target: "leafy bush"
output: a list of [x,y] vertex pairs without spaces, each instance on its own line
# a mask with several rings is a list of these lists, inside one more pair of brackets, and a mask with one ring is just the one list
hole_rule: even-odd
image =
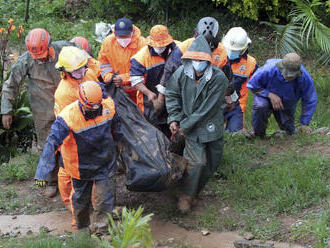
[[226,6],[232,12],[242,17],[249,18],[255,20],[264,19],[268,19],[275,22],[278,22],[280,18],[286,17],[292,5],[289,1],[283,0],[243,0],[245,1],[237,0],[212,0],[218,4],[222,4]]
[[147,248],[152,247],[153,240],[151,234],[151,230],[149,224],[152,214],[147,215],[142,217],[143,208],[141,206],[136,210],[126,210],[126,206],[122,211],[121,217],[116,210],[114,211],[116,215],[120,220],[116,223],[110,214],[109,217],[110,222],[108,227],[109,233],[112,239],[110,244],[106,241],[102,241],[103,248],[129,248],[133,247],[140,248]]

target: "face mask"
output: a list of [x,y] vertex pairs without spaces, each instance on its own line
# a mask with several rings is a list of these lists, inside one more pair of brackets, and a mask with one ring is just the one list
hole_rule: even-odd
[[131,42],[132,38],[131,37],[129,38],[116,38],[119,44],[124,48],[126,48]]
[[83,79],[83,78],[85,75],[86,71],[86,67],[84,67],[86,66],[82,67],[72,72],[71,71],[71,75],[74,79],[79,80]]
[[95,109],[90,109],[84,108],[84,116],[86,120],[94,119],[98,116],[102,115],[102,108],[101,106],[97,106],[99,107]]
[[227,51],[228,57],[230,60],[234,60],[240,58],[240,51],[235,51],[229,50]]
[[159,55],[161,55],[166,49],[166,47],[153,47],[154,51]]
[[208,64],[207,61],[196,61],[192,60],[192,65],[195,70],[195,71],[200,72],[204,70],[206,69],[204,68],[206,68]]

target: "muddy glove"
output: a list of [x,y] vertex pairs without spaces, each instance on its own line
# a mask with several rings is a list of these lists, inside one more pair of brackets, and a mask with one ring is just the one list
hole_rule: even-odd
[[38,187],[42,188],[46,187],[47,183],[47,181],[43,179],[37,179],[36,178],[35,183]]

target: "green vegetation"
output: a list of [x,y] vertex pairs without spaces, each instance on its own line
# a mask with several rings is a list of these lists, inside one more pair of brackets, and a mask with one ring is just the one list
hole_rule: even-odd
[[[202,200],[206,202],[204,208],[186,216],[180,215],[174,203],[169,205],[152,201],[144,203],[144,207],[164,219],[170,219],[183,226],[194,229],[207,228],[213,230],[240,230],[253,233],[257,239],[299,242],[316,247],[329,247],[330,227],[329,221],[330,181],[330,153],[326,149],[330,144],[329,136],[299,134],[293,137],[278,138],[271,135],[279,128],[272,116],[267,130],[268,140],[248,140],[242,136],[226,135],[223,161],[222,165],[201,196]],[[225,33],[231,26],[241,26],[246,29],[253,42],[249,50],[251,55],[257,58],[259,64],[263,65],[265,60],[281,54],[275,49],[276,39],[286,32],[286,38],[299,43],[301,36],[295,27],[290,29],[286,26],[276,33],[254,21],[233,16],[225,10],[211,9],[186,4],[181,13],[170,11],[181,4],[182,0],[164,1],[121,1],[90,0],[89,6],[80,11],[78,5],[68,9],[65,0],[53,0],[31,1],[29,22],[23,25],[26,31],[41,26],[50,32],[53,40],[70,39],[75,36],[84,36],[90,40],[93,46],[93,52],[96,57],[100,45],[94,41],[94,23],[101,21],[112,23],[119,17],[126,16],[131,17],[136,25],[140,28],[144,36],[148,36],[151,26],[160,23],[165,23],[166,7],[163,3],[170,3],[169,14],[169,30],[175,39],[184,40],[192,36],[194,27],[202,16],[212,16],[219,20],[221,33]],[[150,230],[147,223],[150,216],[142,217],[142,209],[134,211],[126,211],[118,224],[111,220],[109,231],[113,237],[113,242],[94,240],[78,235],[69,236],[64,239],[44,235],[27,239],[25,243],[13,245],[17,240],[10,241],[10,245],[3,247],[64,247],[100,247],[123,247],[127,240],[139,241],[143,236],[147,244],[151,243]],[[304,65],[312,75],[318,94],[319,103],[311,125],[313,129],[330,126],[330,75],[328,66],[320,66],[316,61],[319,56],[314,47],[310,45],[309,50],[303,52]],[[258,14],[263,11],[272,22],[288,14],[290,2],[284,1],[237,1],[216,0],[212,1],[223,4],[239,15],[255,19],[264,19]],[[10,183],[33,178],[38,158],[30,154],[22,161],[13,161],[0,166],[0,178],[2,182]],[[5,25],[11,16],[18,23],[22,23],[25,15],[25,1],[0,1],[0,12],[4,13],[0,20],[0,27]],[[1,188],[0,201],[0,210],[10,210],[21,207],[29,201],[18,201],[18,192],[12,184]],[[247,129],[251,129],[253,95],[249,94],[245,123]],[[325,21],[330,12],[321,11],[316,4],[313,8],[320,21]],[[282,221],[282,216],[291,216],[295,221],[288,228]],[[14,35],[9,41],[18,48],[19,42]],[[299,125],[300,107],[298,103],[296,118]],[[17,150],[13,149],[11,153],[4,149],[5,154],[17,155]],[[146,224],[144,228],[139,228],[139,223]],[[179,243],[177,247],[190,247]],[[264,11],[266,4],[271,10]],[[242,4],[246,4],[247,8],[242,8]],[[302,24],[301,18],[297,25]],[[190,7],[196,9],[191,12]]]
[[116,223],[111,215],[109,215],[109,221],[110,221],[108,230],[111,237],[111,242],[102,240],[102,247],[107,248],[127,248],[134,247],[147,248],[152,247],[153,241],[151,234],[151,230],[149,224],[152,214],[149,214],[143,217],[142,214],[144,209],[140,206],[137,210],[127,210],[125,206],[120,215],[115,209],[115,215],[120,220]]
[[227,1],[229,0],[212,0],[218,4],[223,4],[228,8],[235,14],[241,17],[249,18],[255,20],[263,19],[266,18],[272,20],[270,21],[278,22],[280,18],[285,18],[288,13],[288,9],[292,8],[292,4],[290,1],[282,0],[270,0],[266,1],[256,0],[249,0],[245,1],[235,0]]
[[325,1],[315,0],[314,1],[308,0],[289,0],[294,3],[294,7],[289,14],[290,22],[285,25],[278,25],[267,22],[262,22],[270,26],[276,31],[276,52],[280,54],[281,56],[289,52],[296,51],[302,52],[308,49],[312,49],[314,53],[320,54],[318,60],[318,61],[328,65],[330,61],[330,28],[326,26],[329,25],[329,19],[327,18],[328,14],[324,14],[324,9],[326,5]]
[[[14,247],[21,248],[59,248],[63,247],[74,248],[78,247],[81,248],[101,248],[101,246],[98,246],[98,242],[89,237],[89,235],[83,233],[74,235],[63,235],[59,237],[53,236],[48,235],[44,233],[41,233],[37,236],[29,236],[24,238],[18,239],[3,240],[2,247],[5,248],[10,248]],[[1,237],[0,240],[1,242]]]
[[27,180],[33,178],[35,171],[37,167],[39,156],[36,155],[31,153],[27,153],[27,154],[22,155],[14,158],[7,163],[1,165],[0,168],[0,181],[11,183],[15,181],[20,181]]
[[[330,191],[330,157],[312,151],[313,144],[329,146],[329,139],[319,136],[309,136],[300,134],[295,137],[273,138],[266,140],[258,140],[250,141],[241,136],[227,135],[222,166],[212,181],[208,185],[206,191],[208,195],[212,195],[217,199],[209,203],[207,210],[198,216],[198,228],[211,228],[221,230],[231,230],[235,225],[246,231],[252,232],[259,239],[268,239],[283,240],[287,234],[279,218],[282,214],[294,216],[316,206],[321,206],[309,221],[308,229],[304,224],[295,229],[290,236],[293,241],[302,240],[304,236],[315,236],[320,244],[330,235],[328,214]],[[221,210],[225,205],[230,210]],[[227,222],[223,220],[224,216],[228,219]]]

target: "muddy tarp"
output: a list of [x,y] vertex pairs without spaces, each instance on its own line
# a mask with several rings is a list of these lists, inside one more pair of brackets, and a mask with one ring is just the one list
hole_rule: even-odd
[[107,90],[116,103],[116,111],[121,121],[121,129],[123,134],[123,138],[119,145],[120,154],[119,159],[124,164],[126,171],[126,185],[129,191],[151,192],[155,192],[164,190],[172,184],[178,182],[182,177],[187,164],[183,158],[170,152],[170,141],[163,133],[148,122],[144,117],[136,105],[131,100],[122,89],[113,87],[113,83]]

